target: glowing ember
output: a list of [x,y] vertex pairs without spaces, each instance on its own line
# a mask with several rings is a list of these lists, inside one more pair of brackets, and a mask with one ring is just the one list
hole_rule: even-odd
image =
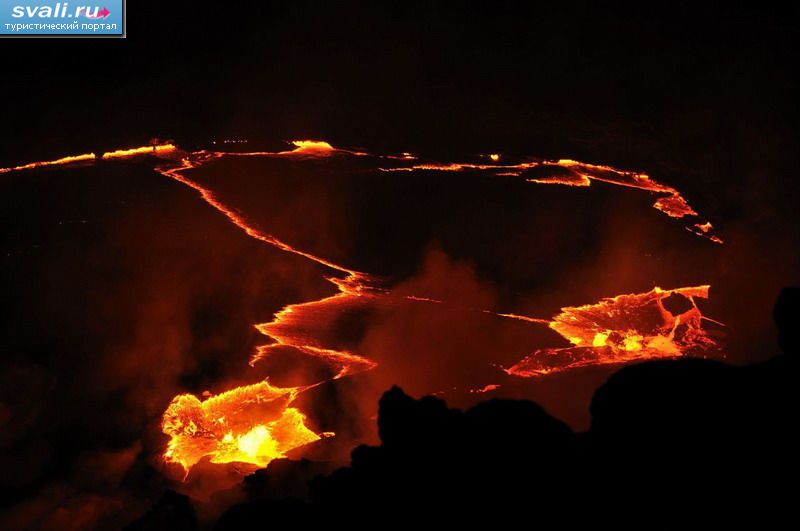
[[477,394],[481,394],[490,392],[499,389],[501,386],[498,384],[488,384],[481,388],[476,389],[472,389],[471,388],[470,393]]
[[723,242],[719,237],[712,234],[713,228],[712,224],[709,222],[704,223],[697,223],[690,227],[686,227],[687,230],[693,233],[707,238],[716,243],[722,244]]
[[[697,354],[704,354],[718,348],[716,341],[709,336],[703,326],[704,317],[695,302],[695,297],[708,298],[709,285],[665,290],[657,287],[648,293],[621,295],[605,299],[595,304],[564,308],[547,325],[572,343],[574,347],[540,349],[505,371],[509,374],[526,377],[537,376],[589,365],[624,363],[638,360],[676,357]],[[664,300],[672,296],[679,296],[690,303],[687,310],[676,315],[665,308]]]
[[680,195],[672,195],[658,199],[654,204],[654,207],[672,217],[679,218],[686,216],[695,216],[697,214]]
[[165,412],[162,419],[162,431],[170,437],[164,456],[167,461],[179,463],[186,471],[207,455],[212,463],[225,463],[238,462],[249,463],[262,467],[274,459],[284,457],[286,452],[321,438],[305,425],[305,416],[297,409],[289,406],[298,393],[298,388],[276,388],[265,381],[253,385],[239,387],[201,401],[194,395],[188,394],[176,396]]

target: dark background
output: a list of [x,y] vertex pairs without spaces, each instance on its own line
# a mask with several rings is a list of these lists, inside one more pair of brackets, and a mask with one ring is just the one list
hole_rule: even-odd
[[624,155],[640,166],[713,164],[735,167],[732,157],[742,135],[769,135],[786,142],[795,122],[796,9],[788,4],[756,2],[407,2],[388,4],[372,2],[228,2],[205,5],[179,1],[130,3],[126,40],[3,40],[3,159],[24,161],[30,154],[80,151],[97,144],[119,145],[161,135],[185,139],[233,136],[283,139],[311,135],[334,138],[340,143],[394,148],[451,147],[466,150],[535,149],[540,155],[571,153],[575,158],[598,151],[609,161]]
[[[476,217],[463,202],[486,191],[476,188],[450,194],[447,181],[437,182],[435,198],[463,201],[446,210],[470,225],[464,237],[452,219],[444,232],[444,255],[429,277],[451,281],[459,292],[460,258],[475,260],[477,295],[487,280],[526,279],[531,259],[554,270],[580,257],[575,294],[565,303],[587,303],[637,282],[648,290],[651,272],[636,260],[637,252],[660,250],[658,271],[678,280],[711,279],[714,316],[729,324],[729,360],[739,363],[768,358],[777,351],[769,312],[780,287],[800,281],[797,162],[797,8],[761,2],[550,2],[223,2],[212,4],[177,2],[129,2],[127,39],[0,39],[1,166],[143,144],[156,135],[189,147],[227,138],[243,138],[273,146],[292,138],[322,138],[343,146],[362,146],[376,152],[410,151],[444,159],[491,152],[570,158],[646,171],[681,190],[694,207],[718,226],[726,245],[719,249],[674,227],[631,192],[604,198],[598,223],[587,195],[569,207],[584,205],[565,244],[555,229],[539,235],[532,224],[504,262],[495,252],[515,240],[511,226],[494,242],[479,221],[496,210],[513,220],[528,220],[528,191],[516,185],[506,202],[497,183]],[[287,303],[316,298],[329,291],[317,269],[252,242],[181,187],[151,172],[151,162],[0,176],[2,193],[0,417],[4,507],[28,515],[56,514],[45,521],[54,528],[139,515],[164,490],[164,479],[146,464],[160,442],[155,424],[169,398],[182,391],[220,390],[245,372],[245,353],[261,339],[250,327]],[[385,229],[399,238],[425,226],[408,189],[403,200],[380,204],[381,191],[395,192],[393,183],[351,196],[363,219],[381,221],[374,226],[331,226],[332,235],[342,235],[342,257],[371,257],[376,268],[424,271],[424,242],[408,237],[419,255],[370,256]],[[609,371],[591,371],[539,384],[541,396],[571,397],[579,381],[581,398],[555,414],[585,416],[585,402]],[[637,212],[652,215],[668,237],[648,241],[649,229],[630,222],[634,195]],[[313,218],[295,226],[288,211],[283,228],[292,236],[315,236]],[[557,308],[559,291],[548,285],[540,298]],[[494,243],[474,251],[472,234]],[[337,247],[322,241],[321,254],[333,256]],[[556,200],[548,208],[567,219]],[[438,211],[430,197],[422,210]],[[572,190],[548,191],[565,199]]]

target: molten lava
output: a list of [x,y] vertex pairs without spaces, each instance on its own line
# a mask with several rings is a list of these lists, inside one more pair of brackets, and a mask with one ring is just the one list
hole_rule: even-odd
[[294,150],[287,152],[282,152],[285,154],[290,154],[288,153],[299,155],[324,156],[335,152],[336,151],[330,143],[324,141],[304,140],[291,141],[295,148]]
[[[709,285],[665,290],[657,287],[648,292],[639,294],[627,294],[605,299],[595,304],[564,308],[547,325],[572,343],[572,347],[539,349],[505,371],[513,375],[527,377],[542,375],[589,365],[614,364],[647,359],[670,358],[691,355],[704,355],[718,347],[716,342],[703,327],[704,317],[696,304],[695,298],[708,298]],[[674,314],[665,308],[664,301],[673,295],[689,302],[689,308],[682,313]]]
[[94,153],[87,153],[89,154],[76,155],[63,157],[55,160],[35,162],[8,168],[0,168],[0,174],[15,171],[20,171],[42,167],[71,164],[76,162],[87,161],[93,161],[96,157]]
[[[274,341],[270,344],[259,346],[251,361],[251,365],[265,358],[272,349],[279,346],[290,346],[326,362],[336,369],[336,378],[371,369],[376,365],[373,361],[348,352],[327,349],[317,344],[308,335],[295,332],[303,325],[303,316],[341,307],[360,299],[370,297],[375,289],[370,284],[371,276],[342,266],[295,248],[272,235],[261,231],[240,214],[219,201],[213,192],[185,176],[184,172],[198,167],[209,160],[220,157],[222,153],[199,152],[183,159],[180,166],[163,168],[156,170],[164,175],[196,190],[204,201],[220,212],[250,237],[290,253],[304,257],[345,276],[343,278],[331,277],[327,279],[338,288],[339,293],[321,300],[287,306],[273,317],[272,321],[255,325],[259,331]],[[340,152],[334,148],[328,149],[319,145],[330,145],[325,142],[295,141],[296,150],[277,153],[258,153],[263,156],[327,156]],[[240,156],[254,155],[251,153],[235,153]],[[310,145],[315,147],[310,152],[305,149]]]
[[306,418],[298,409],[289,406],[299,392],[299,388],[277,388],[264,381],[253,385],[238,387],[202,401],[192,394],[176,395],[162,417],[162,431],[171,437],[163,456],[168,461],[178,463],[187,471],[203,458],[209,456],[212,463],[227,463],[236,462],[249,463],[262,467],[274,459],[284,457],[286,452],[321,438],[305,425]]
[[173,152],[177,150],[176,146],[172,144],[158,144],[160,145],[155,145],[132,148],[126,149],[122,149],[104,153],[101,158],[106,159],[124,158],[138,155],[149,154],[159,155]]
[[[173,143],[112,151],[99,156],[88,154],[0,169],[0,173],[81,162],[151,155],[170,161],[155,171],[196,191],[203,200],[251,238],[312,261],[332,271],[327,279],[338,289],[334,295],[313,301],[289,305],[274,315],[271,321],[255,325],[271,342],[258,347],[251,360],[251,365],[263,360],[276,347],[288,347],[321,360],[331,367],[331,380],[373,369],[377,364],[371,359],[327,345],[316,334],[320,322],[331,322],[347,311],[379,302],[390,304],[401,299],[419,304],[451,304],[423,293],[395,295],[369,275],[296,248],[263,230],[188,174],[210,161],[226,157],[264,157],[308,159],[327,157],[373,157],[377,171],[482,171],[491,176],[522,177],[533,183],[586,187],[597,181],[660,194],[653,206],[672,218],[692,218],[686,230],[720,244],[710,222],[702,220],[676,189],[656,181],[645,174],[563,159],[557,161],[529,160],[515,164],[502,162],[499,154],[486,155],[491,164],[463,162],[421,162],[412,154],[377,156],[363,152],[335,148],[328,142],[316,140],[297,140],[292,150],[273,152],[180,151]],[[702,326],[706,320],[694,299],[708,297],[709,285],[616,296],[593,304],[565,308],[551,320],[472,307],[468,310],[521,321],[532,326],[548,325],[573,345],[569,347],[539,349],[505,371],[510,375],[530,377],[587,366],[691,355],[706,355],[720,347]],[[292,404],[299,393],[322,382],[303,387],[277,388],[266,381],[234,388],[202,400],[191,394],[180,394],[171,401],[162,418],[162,430],[170,438],[162,458],[181,465],[187,472],[202,459],[207,458],[213,463],[248,463],[261,468],[291,450],[321,438],[306,425],[306,416]],[[673,313],[663,304],[671,297],[682,298],[688,303],[685,311]],[[472,392],[485,393],[497,390],[500,384],[489,384]]]
[[145,154],[152,154],[159,155],[177,151],[177,147],[172,144],[158,144],[156,145],[146,146],[127,149],[122,149],[104,153],[98,156],[94,153],[68,156],[49,161],[39,161],[13,167],[5,168],[0,168],[0,174],[16,171],[26,170],[43,167],[67,165],[82,162],[93,161],[97,159],[114,159],[125,158]]
[[[556,161],[540,160],[529,160],[515,164],[488,164],[452,162],[448,163],[422,163],[409,166],[397,166],[379,169],[386,172],[440,171],[457,172],[465,170],[484,171],[496,176],[522,176],[531,171],[539,172],[536,176],[527,178],[528,182],[540,184],[554,184],[583,187],[588,187],[595,181],[642,190],[663,195],[656,200],[652,206],[672,218],[699,217],[698,213],[693,209],[677,189],[654,180],[644,173],[621,170],[608,166],[585,163],[569,159],[561,159]],[[706,226],[711,227],[710,223],[702,220],[686,228],[692,232],[715,243],[722,243],[721,239],[706,230],[695,230],[689,227]],[[499,162],[500,154],[493,154],[488,156],[492,162]]]

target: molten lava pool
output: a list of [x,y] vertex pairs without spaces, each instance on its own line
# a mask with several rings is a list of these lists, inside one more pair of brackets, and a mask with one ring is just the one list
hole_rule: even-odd
[[[535,393],[568,394],[565,377],[634,361],[687,356],[721,356],[724,325],[705,314],[703,306],[715,291],[703,267],[675,267],[676,256],[700,263],[725,244],[713,225],[676,187],[643,173],[567,159],[549,160],[495,153],[434,161],[412,153],[375,154],[361,148],[340,149],[325,141],[300,140],[278,150],[249,150],[246,142],[212,144],[214,148],[186,151],[170,143],[67,157],[2,169],[0,173],[15,173],[115,164],[149,164],[155,175],[225,227],[199,235],[221,249],[234,239],[249,247],[247,268],[264,268],[280,283],[258,282],[249,293],[271,292],[269,305],[249,323],[260,337],[248,352],[232,347],[224,357],[249,362],[215,380],[212,370],[165,402],[160,427],[166,439],[161,458],[188,473],[202,460],[214,465],[238,462],[262,468],[275,459],[337,437],[349,444],[368,437],[376,395],[394,383],[415,394],[445,394],[452,403],[465,404],[492,396],[540,397]],[[291,294],[281,293],[288,277],[297,283]],[[248,280],[232,275],[215,282],[233,284]],[[563,391],[545,390],[558,380]]]

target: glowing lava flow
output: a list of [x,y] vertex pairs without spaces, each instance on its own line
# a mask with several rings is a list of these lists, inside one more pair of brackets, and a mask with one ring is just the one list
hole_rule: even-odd
[[[535,324],[546,324],[573,343],[575,347],[539,350],[506,371],[516,376],[532,376],[589,365],[622,363],[635,360],[678,356],[698,347],[710,347],[716,344],[703,332],[700,311],[694,303],[694,296],[707,297],[708,286],[665,291],[657,288],[647,294],[618,296],[593,305],[565,309],[551,321],[526,316],[489,312],[500,317],[516,319]],[[278,312],[270,322],[256,325],[258,330],[272,339],[273,343],[258,348],[250,364],[263,359],[276,347],[289,346],[329,362],[337,368],[336,378],[371,369],[377,364],[353,353],[329,349],[316,341],[312,334],[302,332],[312,318],[324,312],[340,310],[363,299],[392,295],[370,285],[370,277],[297,249],[252,226],[240,215],[220,202],[211,191],[185,176],[185,172],[226,153],[201,153],[187,157],[179,167],[158,171],[198,191],[204,200],[252,237],[286,251],[305,257],[346,275],[345,278],[329,278],[340,289],[336,295],[316,301],[291,305]],[[656,202],[656,207],[674,217],[696,214],[675,190],[653,181],[643,174],[621,172],[608,168],[564,160],[558,162],[561,168],[575,168],[573,174],[584,187],[593,179],[668,194]],[[294,141],[295,150],[279,152],[234,153],[235,156],[324,157],[339,154],[366,155],[362,153],[335,149],[325,141]],[[264,465],[264,457],[256,461],[245,453],[229,451],[230,442],[216,440],[220,446],[217,451],[206,448],[214,462],[244,461]],[[682,295],[691,301],[691,309],[675,317],[663,307],[662,300],[671,295]],[[177,439],[165,420],[164,431],[172,436],[165,458],[177,461],[176,453],[188,438]],[[427,169],[457,171],[469,166],[455,163],[444,166],[419,164],[403,170]],[[189,399],[186,394],[174,400],[168,411],[171,419],[181,419],[182,402]],[[404,299],[425,303],[444,304],[440,300],[414,295]],[[269,427],[258,423],[261,434],[275,438]],[[250,389],[243,388],[241,398],[247,399]],[[470,165],[469,167],[483,169],[498,166]],[[496,386],[486,386],[480,392],[494,390]],[[533,168],[536,163],[525,163],[524,168]],[[308,430],[301,421],[297,429]],[[236,433],[234,440],[245,435]],[[489,158],[495,162],[499,156]]]
[[169,461],[180,464],[187,471],[207,455],[212,463],[244,462],[264,467],[273,459],[284,457],[287,451],[320,439],[318,435],[306,427],[304,414],[289,405],[298,393],[299,388],[276,388],[265,381],[248,386],[242,386],[201,401],[193,395],[185,394],[175,397],[162,417],[162,430],[171,437],[163,456]]
[[[418,159],[410,154],[380,156],[335,148],[330,143],[317,140],[293,141],[294,149],[275,152],[243,152],[199,151],[186,154],[170,143],[112,151],[99,156],[88,154],[0,169],[0,173],[81,162],[149,155],[172,160],[155,171],[196,191],[202,199],[251,238],[307,259],[333,271],[328,280],[336,287],[336,294],[318,300],[286,306],[268,322],[255,325],[272,343],[258,347],[251,360],[251,365],[268,356],[275,348],[288,347],[322,360],[331,367],[333,380],[377,367],[375,362],[354,353],[330,348],[315,336],[314,322],[327,322],[348,309],[378,301],[404,300],[422,304],[449,305],[444,301],[419,294],[400,296],[378,286],[375,278],[296,248],[255,226],[233,208],[223,203],[213,191],[186,175],[192,170],[221,157],[281,157],[307,159],[336,156],[370,156],[395,165],[381,171],[448,171],[479,170],[494,175],[521,176],[534,183],[589,187],[594,180],[661,194],[653,206],[673,218],[698,216],[676,189],[652,180],[648,175],[564,159],[556,161],[535,160],[514,164],[500,164],[501,154],[484,155],[492,164],[456,163],[414,163]],[[565,308],[551,320],[475,308],[474,310],[539,326],[545,324],[572,343],[572,347],[539,349],[505,371],[510,375],[532,377],[579,367],[708,353],[718,346],[703,327],[704,317],[695,303],[695,297],[708,298],[709,285],[616,296],[583,306]],[[204,457],[215,463],[247,463],[262,467],[293,449],[321,438],[306,425],[306,416],[292,404],[298,394],[318,384],[300,388],[278,388],[264,380],[201,399],[188,393],[175,396],[162,417],[162,430],[170,438],[163,456],[166,461],[181,465],[187,472]],[[686,230],[721,244],[709,222],[696,219]],[[671,297],[686,299],[688,310],[675,314],[666,309],[664,301]],[[483,393],[498,389],[500,384],[490,384],[472,392]]]
[[[194,189],[199,192],[204,201],[226,216],[229,220],[251,237],[287,252],[301,256],[345,275],[344,278],[331,277],[327,279],[337,287],[339,292],[333,296],[316,301],[288,306],[276,314],[271,322],[256,325],[257,329],[272,339],[274,343],[260,347],[252,359],[251,364],[264,358],[271,349],[280,346],[289,346],[326,361],[337,368],[336,378],[374,368],[375,362],[345,351],[338,351],[315,345],[307,337],[281,331],[292,328],[283,326],[300,312],[313,309],[317,311],[321,308],[343,306],[355,299],[371,297],[377,289],[370,285],[371,277],[364,273],[353,270],[295,248],[253,226],[242,216],[219,201],[212,191],[183,175],[185,171],[195,168],[208,161],[220,157],[225,154],[201,152],[184,158],[180,166],[156,169],[162,174]],[[319,148],[320,143],[330,147],[327,143],[307,141],[294,141],[298,148],[293,151],[275,153],[261,152],[256,155],[291,156],[327,156],[338,151],[334,149]],[[235,153],[239,156],[252,156],[254,153]],[[309,144],[317,145],[312,151],[308,151]]]
[[[192,394],[177,395],[172,401],[162,417],[162,431],[171,437],[163,456],[166,461],[180,464],[186,471],[207,455],[213,463],[241,462],[265,467],[272,459],[284,456],[287,451],[321,438],[305,425],[305,416],[297,409],[289,406],[301,388],[277,388],[264,381],[253,385],[234,388],[202,401]],[[330,297],[308,303],[287,306],[270,322],[257,325],[257,329],[272,339],[273,343],[258,348],[250,364],[266,357],[274,347],[289,346],[321,359],[333,367],[337,378],[374,368],[375,362],[348,352],[329,349],[314,344],[313,339],[296,333],[292,322],[295,315],[330,308],[334,311],[356,299],[369,298],[376,288],[370,287],[368,275],[339,265],[297,249],[252,225],[242,216],[218,200],[212,191],[184,176],[185,172],[224,155],[313,158],[342,154],[360,156],[366,153],[335,149],[327,141],[293,141],[294,150],[278,152],[229,153],[200,151],[188,154],[177,164],[156,169],[160,173],[197,191],[204,200],[252,238],[313,261],[343,275],[343,278],[328,278],[338,288],[338,293]],[[179,151],[172,143],[111,151],[99,156],[89,154],[1,169],[0,173],[100,159],[118,159],[141,155],[168,155]]]
[[[572,343],[574,347],[539,349],[505,371],[509,374],[524,377],[538,376],[589,365],[614,364],[647,359],[669,358],[697,354],[703,355],[719,346],[703,327],[703,320],[711,320],[703,316],[696,304],[695,297],[708,298],[709,285],[664,290],[657,287],[646,293],[621,295],[603,300],[595,304],[564,308],[547,325]],[[664,301],[673,295],[682,298],[690,303],[688,309],[676,315],[665,308]]]
[[160,144],[154,145],[127,149],[122,149],[104,153],[102,156],[103,159],[109,159],[124,158],[139,155],[149,154],[156,155],[163,155],[177,151],[177,147],[172,144]]
[[[608,166],[585,163],[569,159],[561,159],[556,161],[540,160],[531,160],[515,164],[439,163],[422,163],[409,166],[397,166],[380,169],[388,172],[401,171],[405,172],[420,171],[447,171],[456,172],[466,170],[484,171],[496,176],[508,176],[525,177],[528,182],[540,184],[554,184],[579,187],[588,187],[595,181],[646,191],[663,195],[654,202],[653,207],[673,218],[693,217],[697,221],[699,216],[677,189],[654,180],[644,173],[621,170]],[[723,243],[719,237],[713,234],[713,227],[708,221],[701,220],[686,227],[690,232],[719,244]],[[487,157],[494,162],[500,162],[500,154],[492,154]]]
[[0,168],[0,174],[43,167],[67,165],[82,162],[94,161],[98,159],[115,159],[126,158],[138,155],[148,154],[161,155],[178,151],[174,144],[157,144],[155,145],[138,147],[127,149],[122,149],[104,153],[98,156],[94,153],[90,153],[78,155],[66,156],[55,160],[35,162],[8,168]]
[[[225,392],[201,402],[193,395],[180,395],[173,400],[163,417],[162,430],[171,437],[163,457],[168,461],[179,463],[188,471],[201,457],[210,456],[213,463],[243,462],[265,467],[272,459],[283,456],[287,451],[320,438],[305,425],[305,417],[297,409],[289,407],[298,390],[276,388],[262,382],[254,385],[241,387]],[[157,169],[164,175],[196,190],[207,203],[223,214],[250,237],[313,261],[345,275],[344,278],[327,278],[340,290],[335,295],[312,302],[290,305],[274,315],[272,321],[255,325],[259,331],[274,341],[270,344],[259,346],[250,365],[265,358],[273,348],[287,346],[323,360],[336,369],[334,379],[371,369],[376,366],[375,362],[346,351],[324,348],[307,335],[297,333],[299,316],[326,310],[334,311],[359,299],[372,297],[375,289],[369,285],[370,276],[297,249],[251,225],[245,218],[219,201],[212,191],[183,175],[186,171],[225,154],[200,152],[186,157],[179,166]],[[362,155],[358,152],[338,151],[325,141],[295,141],[296,150],[281,152],[234,153],[238,156],[324,157],[339,153]],[[279,415],[275,420],[263,416],[261,409],[256,408],[240,419],[235,429],[229,429],[227,411],[240,411],[241,404],[265,403],[264,392],[269,397],[276,396],[282,399],[276,404]],[[207,403],[215,412],[210,421],[199,413]],[[198,431],[196,417],[205,420],[206,429]]]
[[94,153],[93,153],[63,157],[55,160],[49,161],[35,162],[8,168],[0,168],[0,174],[15,171],[20,171],[42,167],[71,164],[82,161],[93,161],[96,157]]

